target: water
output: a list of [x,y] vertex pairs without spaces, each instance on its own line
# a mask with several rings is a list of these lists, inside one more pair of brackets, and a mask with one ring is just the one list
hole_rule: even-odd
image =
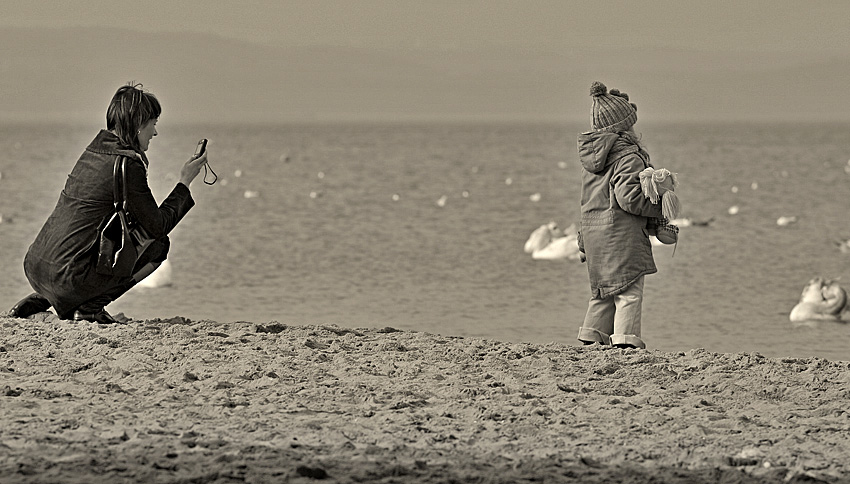
[[[554,220],[564,227],[578,220],[579,179],[574,136],[584,127],[565,124],[493,124],[213,126],[170,125],[164,117],[150,149],[150,183],[157,199],[162,201],[175,183],[179,169],[201,137],[210,138],[210,160],[221,181],[212,187],[195,180],[192,189],[197,205],[172,233],[173,287],[133,290],[107,308],[140,319],[180,315],[195,319],[396,328],[509,341],[573,343],[590,295],[585,266],[577,262],[533,261],[521,248],[536,226]],[[714,218],[708,227],[682,227],[675,257],[671,246],[654,249],[660,273],[647,277],[642,334],[650,347],[672,352],[700,347],[719,352],[758,352],[768,356],[817,357],[850,360],[850,325],[839,322],[795,327],[787,318],[807,281],[816,276],[839,278],[850,287],[850,256],[839,251],[833,241],[850,238],[850,177],[843,171],[850,154],[850,126],[843,125],[638,125],[656,166],[679,172],[684,216],[699,220]],[[24,253],[54,205],[69,170],[98,127],[0,125],[0,237],[1,305],[9,306],[30,290],[20,266]],[[780,216],[797,216],[797,223],[782,228],[775,223]],[[733,204],[741,209],[736,216],[726,213]]]

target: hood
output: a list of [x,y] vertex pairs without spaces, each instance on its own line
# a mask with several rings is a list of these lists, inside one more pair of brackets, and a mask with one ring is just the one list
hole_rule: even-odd
[[579,134],[577,143],[580,161],[585,170],[591,173],[598,173],[602,171],[609,165],[623,156],[630,153],[638,151],[638,147],[621,138],[619,134],[601,131],[590,131]]
[[120,144],[118,136],[109,131],[101,129],[100,131],[86,149],[88,151],[101,154],[114,155],[118,155],[134,159],[140,159],[147,168],[148,163],[146,157],[143,153],[139,153]]

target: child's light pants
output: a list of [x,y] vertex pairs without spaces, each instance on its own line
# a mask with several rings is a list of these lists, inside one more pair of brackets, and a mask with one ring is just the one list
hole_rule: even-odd
[[579,331],[578,338],[581,342],[591,343],[596,342],[606,345],[628,345],[640,348],[645,348],[645,343],[640,339],[641,329],[641,312],[644,284],[644,276],[641,276],[622,293],[602,299],[590,299],[588,309],[582,326]]

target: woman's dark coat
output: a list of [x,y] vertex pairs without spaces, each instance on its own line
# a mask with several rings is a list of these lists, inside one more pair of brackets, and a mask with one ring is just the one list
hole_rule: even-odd
[[67,180],[56,206],[27,252],[24,262],[24,269],[29,282],[36,291],[50,301],[60,318],[69,319],[80,305],[118,286],[130,283],[132,278],[104,276],[95,271],[98,248],[98,228],[103,219],[114,212],[114,162],[125,156],[128,194],[128,210],[149,234],[154,239],[164,239],[194,204],[189,188],[179,182],[158,208],[147,181],[147,160],[137,152],[120,146],[118,136],[102,129],[76,163]]

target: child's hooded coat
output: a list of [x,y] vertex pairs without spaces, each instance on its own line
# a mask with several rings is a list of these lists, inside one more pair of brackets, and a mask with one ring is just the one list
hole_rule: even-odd
[[646,227],[648,217],[661,218],[661,204],[652,204],[642,192],[638,173],[650,166],[647,155],[638,146],[617,134],[609,132],[595,131],[580,134],[578,140],[579,155],[582,166],[581,223],[579,242],[581,250],[586,254],[591,288],[593,298],[599,299],[621,293],[641,276],[657,272]]

